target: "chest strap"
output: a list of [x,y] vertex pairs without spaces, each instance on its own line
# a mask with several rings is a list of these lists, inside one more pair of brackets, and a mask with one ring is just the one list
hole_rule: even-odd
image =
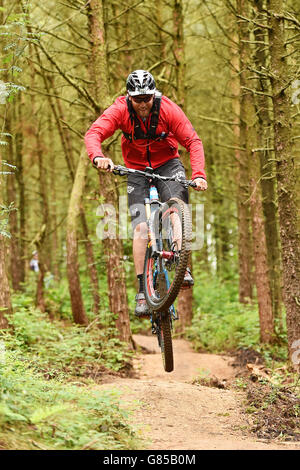
[[[134,125],[134,140],[140,139],[155,140],[161,140],[165,139],[168,135],[165,131],[160,134],[156,134],[156,130],[158,125],[159,116],[161,101],[161,96],[157,96],[154,100],[151,112],[150,124],[146,134],[141,127],[140,120],[139,120],[136,113],[133,108],[132,104],[128,97],[126,99],[128,110],[130,116],[131,124]],[[128,140],[132,142],[132,134],[127,133],[123,132],[124,137]]]

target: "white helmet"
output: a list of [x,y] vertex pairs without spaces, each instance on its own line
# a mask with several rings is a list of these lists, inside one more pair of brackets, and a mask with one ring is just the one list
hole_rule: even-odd
[[151,73],[144,70],[136,70],[129,74],[126,83],[126,87],[129,95],[132,96],[151,94],[154,94],[156,90],[155,81]]

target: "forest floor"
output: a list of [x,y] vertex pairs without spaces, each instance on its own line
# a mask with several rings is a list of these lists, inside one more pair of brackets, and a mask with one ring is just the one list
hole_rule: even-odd
[[[119,390],[125,407],[132,410],[134,424],[144,439],[146,449],[157,450],[222,450],[226,449],[243,450],[300,450],[300,444],[297,433],[290,432],[290,438],[278,436],[278,411],[273,403],[285,406],[286,423],[289,423],[288,412],[293,403],[293,397],[286,394],[279,403],[276,397],[270,400],[270,394],[264,394],[268,381],[244,387],[243,376],[249,376],[249,368],[237,363],[236,358],[222,355],[195,353],[187,341],[180,339],[174,340],[175,370],[170,373],[164,372],[160,352],[156,343],[156,338],[151,336],[135,335],[134,339],[141,352],[134,362],[132,378],[125,378],[108,375],[99,387],[106,390]],[[264,397],[263,420],[253,404]],[[259,364],[251,364],[252,372],[257,366],[257,373],[260,374]],[[260,428],[262,437],[258,437],[259,433],[252,431]],[[252,397],[252,406],[249,406],[249,396]],[[236,383],[241,383],[241,389],[237,388]]]

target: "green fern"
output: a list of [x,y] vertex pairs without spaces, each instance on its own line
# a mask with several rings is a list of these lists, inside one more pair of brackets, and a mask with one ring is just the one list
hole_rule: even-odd
[[32,424],[36,424],[46,420],[48,418],[53,415],[58,414],[62,412],[71,408],[72,407],[69,403],[68,405],[56,405],[49,407],[45,407],[36,409],[29,419]]

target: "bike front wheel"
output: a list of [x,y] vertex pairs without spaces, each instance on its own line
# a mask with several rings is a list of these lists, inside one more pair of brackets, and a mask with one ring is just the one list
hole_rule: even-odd
[[144,290],[147,303],[153,311],[167,312],[176,299],[182,284],[190,255],[192,233],[190,215],[188,207],[182,200],[176,198],[172,198],[161,207],[155,214],[155,231],[160,254],[153,255],[151,247],[147,247],[144,266]]

